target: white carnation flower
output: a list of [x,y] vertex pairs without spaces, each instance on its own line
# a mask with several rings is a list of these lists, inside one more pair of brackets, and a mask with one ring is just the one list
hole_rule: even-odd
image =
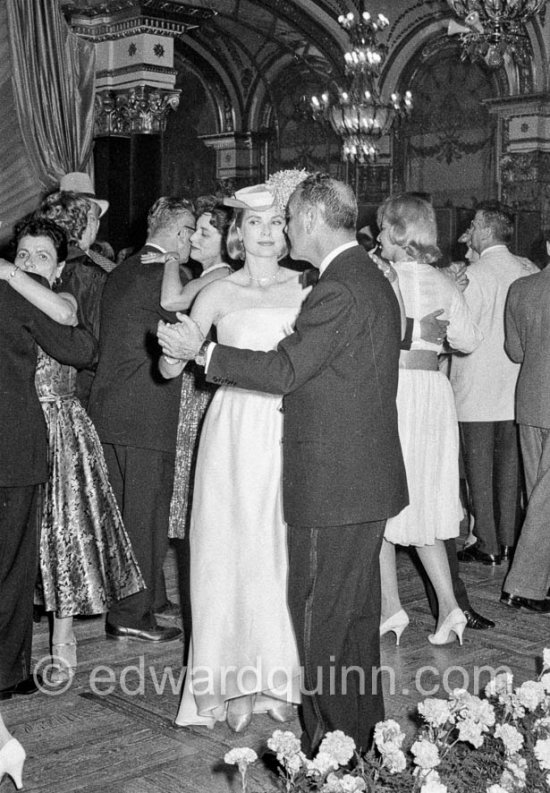
[[524,739],[520,732],[514,726],[506,724],[498,724],[494,733],[496,738],[501,738],[504,744],[505,748],[507,754],[512,755],[518,753],[523,745]]
[[529,680],[516,689],[515,693],[521,705],[528,710],[533,711],[545,700],[545,689],[543,684],[539,681]]
[[437,727],[442,726],[449,721],[453,722],[454,718],[450,706],[449,701],[436,698],[428,698],[418,705],[418,711],[430,725]]
[[544,770],[550,770],[550,738],[542,740],[537,740],[534,749],[534,753],[539,763],[540,767]]
[[376,746],[381,753],[384,753],[384,748],[387,744],[391,744],[393,748],[400,748],[405,738],[404,734],[401,730],[400,726],[395,720],[389,719],[376,724],[374,732],[374,741]]
[[329,771],[338,769],[338,763],[332,756],[322,751],[319,751],[315,758],[310,762],[307,763],[307,776],[325,776]]
[[354,754],[356,746],[354,740],[346,735],[340,729],[332,732],[327,733],[320,744],[319,751],[328,755],[337,763],[337,766],[344,766],[350,761]]
[[391,774],[402,772],[406,767],[406,757],[402,750],[399,749],[392,745],[388,745],[382,754],[381,752],[382,764]]
[[423,769],[431,769],[438,765],[440,761],[438,749],[436,745],[427,740],[423,739],[414,743],[411,748],[411,751],[415,758],[415,763]]
[[502,695],[511,694],[513,690],[513,675],[510,673],[500,673],[490,680],[485,689],[485,693],[487,697],[501,697]]
[[228,764],[238,765],[239,767],[244,766],[244,767],[256,761],[258,757],[255,751],[247,747],[241,747],[239,748],[235,747],[224,755],[224,762]]

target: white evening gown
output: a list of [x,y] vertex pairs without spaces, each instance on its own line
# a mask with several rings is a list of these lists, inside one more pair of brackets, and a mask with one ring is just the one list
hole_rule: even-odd
[[[199,724],[213,727],[216,721],[225,721],[228,700],[247,693],[256,693],[254,712],[264,712],[273,706],[273,698],[289,702],[299,703],[300,671],[295,639],[287,604],[287,557],[286,530],[282,510],[282,400],[280,396],[223,386],[217,391],[207,412],[201,435],[196,469],[190,535],[191,557],[191,599],[193,630],[183,694],[176,719],[178,725]],[[299,307],[257,307],[230,311],[217,324],[218,341],[235,347],[263,350],[275,349],[281,338],[292,332]]]

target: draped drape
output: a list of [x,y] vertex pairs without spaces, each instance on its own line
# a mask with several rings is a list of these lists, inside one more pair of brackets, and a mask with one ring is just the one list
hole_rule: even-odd
[[[51,0],[6,0],[0,15],[5,18],[3,45],[0,50],[0,92],[10,101],[2,104],[4,120],[6,109],[12,109],[9,119],[11,147],[6,139],[0,140],[0,218],[13,217],[16,209],[19,217],[28,209],[33,197],[36,203],[40,195],[56,188],[63,173],[87,170],[92,151],[95,80],[95,53],[92,45],[71,32],[59,9],[58,3]],[[20,169],[25,188],[17,196],[10,190],[10,199],[18,203],[7,207],[3,181],[5,170],[13,160],[13,153],[26,161]],[[9,63],[11,83],[7,79],[6,67]],[[1,236],[5,237],[4,227]]]

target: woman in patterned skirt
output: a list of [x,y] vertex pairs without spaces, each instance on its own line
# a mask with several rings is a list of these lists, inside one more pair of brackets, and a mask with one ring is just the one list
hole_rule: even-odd
[[[72,680],[76,669],[76,640],[73,630],[73,616],[98,614],[106,611],[111,600],[124,598],[144,588],[144,583],[123,524],[109,480],[100,442],[94,427],[76,395],[76,369],[59,363],[40,350],[36,375],[36,386],[45,417],[49,443],[49,478],[44,488],[40,546],[40,589],[46,611],[53,611],[52,666],[49,682],[56,684]],[[12,288],[58,322],[69,325],[77,325],[77,300],[68,293],[54,293],[51,289],[63,268],[67,247],[65,232],[50,220],[33,219],[17,229],[17,251],[14,265],[0,260],[0,277],[8,281]],[[49,283],[49,288],[28,274],[38,275]]]

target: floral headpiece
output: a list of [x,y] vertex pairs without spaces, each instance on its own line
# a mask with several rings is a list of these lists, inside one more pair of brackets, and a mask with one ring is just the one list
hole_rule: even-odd
[[278,171],[271,175],[266,182],[266,186],[273,194],[275,198],[275,202],[281,211],[285,211],[290,196],[297,186],[310,175],[305,169],[288,169]]

